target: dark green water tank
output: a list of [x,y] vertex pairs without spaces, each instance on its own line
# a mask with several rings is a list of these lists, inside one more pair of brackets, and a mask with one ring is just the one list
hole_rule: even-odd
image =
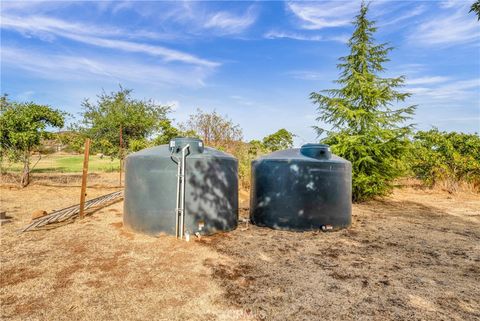
[[250,218],[254,224],[279,229],[299,231],[325,229],[336,229],[348,227],[351,223],[352,171],[351,162],[331,154],[329,145],[317,144],[307,144],[298,149],[291,149],[274,152],[252,161],[252,178]]
[[163,233],[175,235],[176,217],[177,165],[172,159],[171,150],[175,151],[174,156],[181,158],[181,148],[188,144],[190,152],[186,159],[185,212],[185,231],[192,235],[197,232],[203,235],[236,229],[238,218],[238,161],[233,156],[209,147],[204,147],[201,139],[191,138],[176,138],[168,145],[163,145],[147,149],[131,154],[126,158],[125,165],[124,225],[132,230],[151,235],[157,235]]

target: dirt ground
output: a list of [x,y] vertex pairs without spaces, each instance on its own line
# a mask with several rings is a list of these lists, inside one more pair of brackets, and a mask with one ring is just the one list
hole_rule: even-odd
[[[29,187],[20,189],[4,180],[0,187],[0,208],[13,218],[12,222],[1,227],[0,280],[1,320],[480,320],[480,195],[467,193],[450,194],[440,191],[419,189],[411,186],[396,189],[393,195],[384,199],[354,205],[352,228],[337,232],[310,232],[300,233],[271,230],[241,223],[236,231],[182,243],[169,236],[149,237],[129,232],[122,227],[122,202],[97,210],[84,219],[53,229],[18,234],[16,230],[29,222],[31,212],[38,209],[50,211],[77,203],[79,196],[79,177],[72,175],[60,175],[53,177],[40,177]],[[115,191],[118,178],[114,173],[92,176],[87,199]],[[242,217],[247,215],[247,193],[241,193]]]

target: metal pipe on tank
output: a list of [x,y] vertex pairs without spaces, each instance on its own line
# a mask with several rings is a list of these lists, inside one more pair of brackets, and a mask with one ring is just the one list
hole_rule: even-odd
[[[180,162],[177,157],[177,180],[176,199],[175,219],[176,221],[175,234],[177,239],[179,236],[179,216],[180,206],[179,202],[180,198],[180,187],[181,189],[180,183],[181,185],[180,178],[180,174],[181,166]],[[172,160],[174,159],[173,154],[173,150],[172,153]]]
[[187,157],[186,151],[189,149],[190,145],[188,144],[182,148],[182,154],[181,169],[180,178],[181,182],[180,199],[180,234],[180,239],[183,239],[184,233],[185,208],[185,177],[186,179],[185,171],[186,155]]

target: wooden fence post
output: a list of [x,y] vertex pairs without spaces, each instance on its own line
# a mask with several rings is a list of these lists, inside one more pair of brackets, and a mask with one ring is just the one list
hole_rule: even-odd
[[119,147],[120,163],[120,167],[119,174],[120,172],[119,179],[119,186],[122,187],[122,180],[123,154],[123,132],[122,127],[120,124],[119,142]]
[[84,212],[86,193],[87,178],[88,172],[89,152],[90,144],[90,140],[88,137],[85,141],[85,146],[83,167],[82,180],[81,193],[80,202],[79,217],[82,218],[84,217]]

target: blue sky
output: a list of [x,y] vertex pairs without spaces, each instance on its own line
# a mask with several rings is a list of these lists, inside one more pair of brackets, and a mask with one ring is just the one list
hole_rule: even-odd
[[[260,138],[283,127],[297,135],[296,145],[318,140],[312,126],[317,124],[315,107],[308,98],[310,92],[331,88],[338,74],[336,67],[337,59],[348,52],[346,42],[353,29],[351,22],[361,4],[357,1],[280,2],[191,2],[117,1],[81,2],[1,1],[1,92],[18,101],[30,100],[63,109],[75,115],[81,111],[81,103],[84,98],[94,99],[101,90],[112,91],[118,89],[119,84],[132,89],[136,98],[151,98],[159,103],[173,105],[171,116],[178,122],[184,121],[196,108],[226,114],[243,128],[245,140]],[[406,104],[419,104],[414,121],[419,129],[428,129],[435,125],[441,129],[468,132],[480,132],[480,23],[468,10],[473,1],[373,1],[370,6],[370,18],[376,20],[379,30],[376,37],[379,42],[388,42],[395,47],[385,76],[405,75],[408,79],[404,90],[413,94]]]

